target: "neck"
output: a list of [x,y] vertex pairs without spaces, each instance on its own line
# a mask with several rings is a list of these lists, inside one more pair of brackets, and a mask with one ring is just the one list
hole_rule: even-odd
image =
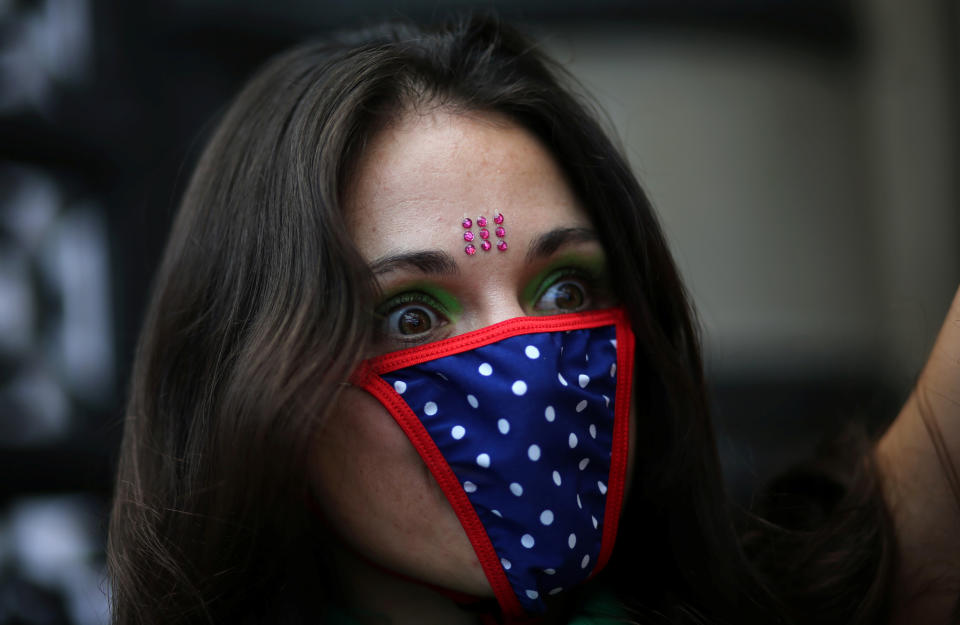
[[393,574],[372,564],[346,547],[337,546],[332,549],[335,566],[346,594],[344,598],[351,619],[359,625],[422,625],[426,623],[442,623],[452,625],[478,625],[482,622],[479,616],[461,608],[454,600],[424,584]]

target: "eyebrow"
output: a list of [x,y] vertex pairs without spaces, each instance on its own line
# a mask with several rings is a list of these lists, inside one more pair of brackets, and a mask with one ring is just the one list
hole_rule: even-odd
[[374,275],[379,275],[403,269],[415,269],[423,273],[430,274],[455,276],[459,274],[459,267],[452,257],[444,251],[418,251],[384,256],[371,263],[370,268]]
[[553,254],[556,250],[565,245],[586,242],[598,242],[599,238],[594,230],[589,228],[575,227],[577,228],[558,228],[545,233],[534,239],[528,246],[525,262],[529,263],[539,258]]
[[[387,255],[379,258],[369,265],[374,275],[380,275],[404,269],[413,269],[426,274],[453,276],[459,275],[460,271],[458,264],[450,255],[443,251],[426,250]],[[525,262],[529,263],[535,260],[552,254],[563,246],[577,243],[599,241],[595,231],[589,228],[575,227],[577,228],[558,228],[542,234],[530,242],[526,255]]]

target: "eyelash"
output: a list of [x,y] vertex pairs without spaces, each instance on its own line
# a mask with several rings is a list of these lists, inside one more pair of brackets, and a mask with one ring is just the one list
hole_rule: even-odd
[[443,322],[437,327],[447,325],[450,314],[438,299],[422,291],[410,291],[393,296],[375,309],[375,317],[378,321],[378,339],[411,344],[425,342],[423,337],[435,328],[416,335],[411,338],[403,338],[393,335],[389,326],[393,315],[412,304],[419,304],[418,308],[425,310],[433,317]]
[[532,306],[536,311],[538,302],[553,288],[568,278],[574,278],[580,281],[583,288],[584,294],[588,301],[582,308],[587,308],[595,302],[599,295],[605,291],[603,277],[593,270],[585,267],[564,267],[552,272],[543,280],[543,284],[539,287],[533,300]]
[[[375,309],[375,316],[378,322],[378,336],[381,341],[387,341],[399,344],[417,344],[435,340],[434,331],[450,323],[450,312],[441,304],[437,298],[423,291],[409,291],[390,297]],[[568,279],[574,279],[579,282],[584,296],[584,303],[577,310],[589,309],[604,301],[607,296],[606,280],[601,272],[593,268],[578,266],[568,266],[554,270],[547,275],[537,289],[530,305],[533,310],[538,310],[537,305],[550,289]],[[432,327],[421,333],[405,338],[398,335],[395,328],[391,327],[393,315],[408,307],[412,303],[432,316]]]

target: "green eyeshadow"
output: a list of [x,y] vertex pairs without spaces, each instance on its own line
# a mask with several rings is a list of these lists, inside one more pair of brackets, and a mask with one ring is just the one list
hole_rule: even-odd
[[527,284],[522,291],[521,296],[525,304],[532,307],[542,293],[549,285],[550,279],[553,274],[569,269],[584,271],[596,279],[603,279],[606,274],[606,263],[604,257],[600,254],[593,254],[589,255],[572,253],[561,256],[554,260],[531,280]]
[[[441,312],[453,320],[462,313],[462,305],[453,295],[429,282],[416,282],[405,284],[392,290],[384,295],[383,302],[376,307],[377,314],[384,314],[400,302],[404,295],[413,296],[418,293],[425,295],[439,306]],[[410,299],[403,298],[407,301],[419,301],[415,298]],[[426,303],[432,303],[428,299]]]

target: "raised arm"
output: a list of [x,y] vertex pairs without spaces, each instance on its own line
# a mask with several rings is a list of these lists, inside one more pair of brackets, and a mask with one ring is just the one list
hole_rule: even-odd
[[960,290],[958,290],[927,362],[912,393],[897,418],[879,442],[877,450],[879,464],[884,482],[884,492],[896,527],[900,558],[893,600],[893,624],[924,623],[932,624],[960,622]]

